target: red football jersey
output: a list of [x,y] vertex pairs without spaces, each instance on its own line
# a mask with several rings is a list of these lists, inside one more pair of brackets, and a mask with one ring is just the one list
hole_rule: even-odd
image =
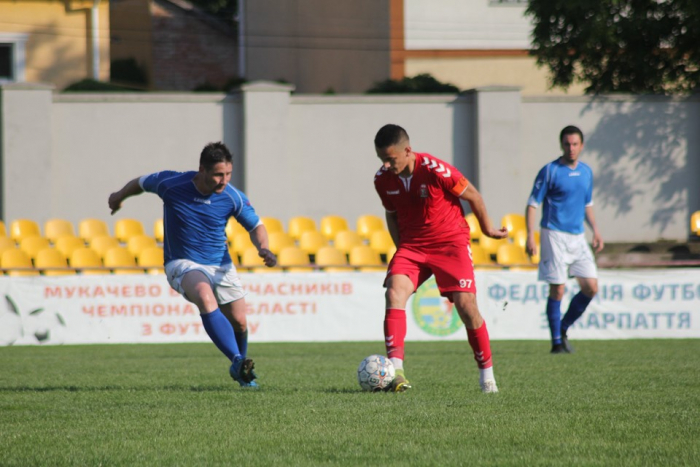
[[400,177],[382,167],[375,176],[374,183],[383,205],[387,212],[397,212],[400,240],[401,244],[431,244],[451,241],[458,237],[465,237],[469,232],[459,197],[469,185],[468,180],[453,166],[427,153],[416,153],[416,160],[413,174],[408,178]]

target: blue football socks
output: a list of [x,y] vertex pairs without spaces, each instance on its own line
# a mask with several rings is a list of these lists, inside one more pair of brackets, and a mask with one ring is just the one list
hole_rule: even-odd
[[240,352],[232,326],[228,320],[218,308],[210,313],[200,315],[205,329],[210,338],[220,351],[226,355],[229,360],[233,361],[234,357],[239,356]]
[[241,355],[245,358],[247,356],[248,330],[242,332],[238,332],[234,331],[236,341]]
[[561,328],[564,332],[582,315],[592,299],[581,292],[578,292],[571,301],[567,312],[561,322]]
[[561,313],[560,309],[561,301],[548,298],[546,311],[552,342],[555,345],[562,343],[561,336]]

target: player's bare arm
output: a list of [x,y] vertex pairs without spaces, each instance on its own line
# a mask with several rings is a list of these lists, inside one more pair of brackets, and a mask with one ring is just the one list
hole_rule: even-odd
[[113,193],[109,196],[108,203],[112,215],[120,209],[123,201],[129,197],[143,193],[143,190],[139,184],[140,177],[128,182],[123,188],[118,191]]
[[398,247],[399,243],[399,237],[398,218],[396,212],[388,212],[388,210],[385,214],[387,223],[387,227],[390,234],[395,245]]
[[498,239],[507,237],[508,232],[505,226],[498,229],[493,226],[487,212],[485,204],[482,197],[473,185],[470,184],[461,195],[460,198],[468,202],[472,210],[479,222],[483,234],[492,238]]
[[251,241],[258,250],[258,254],[263,260],[267,267],[274,267],[277,263],[277,258],[269,249],[268,236],[267,231],[263,224],[260,224],[250,232]]
[[592,205],[585,208],[585,217],[586,221],[592,230],[593,234],[592,245],[596,253],[600,252],[604,247],[604,243],[596,224],[594,212]]
[[531,205],[527,205],[525,214],[527,231],[526,247],[526,251],[528,255],[533,256],[537,254],[537,244],[535,240],[534,234],[536,229],[536,207]]

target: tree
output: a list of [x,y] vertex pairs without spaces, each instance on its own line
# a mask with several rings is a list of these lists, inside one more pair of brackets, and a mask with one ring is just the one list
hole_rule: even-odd
[[689,93],[700,88],[700,0],[530,0],[526,13],[532,17],[534,25],[531,54],[536,57],[538,64],[549,68],[552,87],[567,88],[576,81],[587,84],[586,93]]

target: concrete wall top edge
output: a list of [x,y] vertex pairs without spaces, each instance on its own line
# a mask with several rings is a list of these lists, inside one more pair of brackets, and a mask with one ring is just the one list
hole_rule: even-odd
[[291,95],[291,104],[351,104],[355,103],[368,104],[404,104],[427,103],[448,103],[461,102],[468,103],[473,101],[473,96],[466,94],[401,94],[391,95],[383,94],[361,95]]
[[118,93],[54,93],[53,102],[58,103],[103,103],[107,102],[132,103],[147,103],[151,102],[164,103],[193,103],[239,102],[241,98],[240,94],[208,93]]

